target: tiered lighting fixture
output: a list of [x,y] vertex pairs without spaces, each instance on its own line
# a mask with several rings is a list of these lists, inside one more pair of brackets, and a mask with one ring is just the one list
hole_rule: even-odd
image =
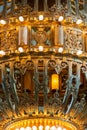
[[35,0],[33,9],[29,6],[27,0],[22,0],[21,6],[15,4],[15,0],[11,0],[11,7],[8,11],[8,1],[4,0],[3,12],[0,18],[0,77],[0,81],[2,88],[3,93],[0,98],[0,130],[79,130],[83,130],[87,127],[85,125],[87,122],[87,104],[85,99],[86,95],[84,94],[80,95],[80,86],[82,85],[83,77],[87,78],[87,17],[86,0],[83,1],[83,10],[80,10],[79,0],[68,0],[65,4],[60,1],[62,0],[55,0],[55,4],[49,9],[47,0],[44,0],[44,7],[43,11],[39,11],[38,5],[38,0]]

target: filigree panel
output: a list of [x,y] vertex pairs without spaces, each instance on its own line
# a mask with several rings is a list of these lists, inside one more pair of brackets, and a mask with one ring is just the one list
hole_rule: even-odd
[[39,27],[31,27],[31,41],[30,41],[32,46],[35,46],[39,44],[44,44],[46,46],[51,46],[52,39],[51,38],[51,28],[49,27],[44,27],[44,29],[42,24],[42,27],[37,26]]
[[83,35],[81,30],[74,28],[66,28],[65,26],[64,30],[65,36],[64,38],[65,44],[64,46],[66,50],[67,48],[69,52],[70,51],[73,53],[75,53],[79,50],[83,51],[84,47],[82,46],[84,45],[83,40]]
[[16,29],[11,29],[13,30],[4,31],[0,33],[0,38],[1,50],[7,50],[12,51],[16,49],[17,43],[17,33]]

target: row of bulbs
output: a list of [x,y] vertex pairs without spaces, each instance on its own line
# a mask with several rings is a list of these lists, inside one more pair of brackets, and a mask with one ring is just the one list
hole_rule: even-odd
[[[58,49],[52,48],[50,48],[50,52],[51,51],[57,52],[56,51],[60,53],[64,52],[63,51],[63,47],[59,47]],[[34,51],[37,49],[39,52],[44,52],[45,48],[42,46],[37,47],[39,48],[34,48]],[[24,51],[23,47],[19,47],[18,50],[20,53],[23,53]],[[0,50],[0,55],[3,55],[1,56],[5,55],[5,52],[3,50]],[[77,55],[81,55],[82,53],[81,49],[80,51],[79,49],[77,52]],[[32,49],[31,47],[31,51],[33,51]],[[73,54],[73,53],[72,52],[72,54]]]
[[[81,24],[83,22],[82,19],[78,18],[80,19],[77,19],[76,24]],[[65,19],[64,18],[61,14],[61,16],[59,16],[58,21],[61,22]],[[42,21],[43,19],[44,21],[44,16],[43,15],[39,15],[38,20]],[[24,17],[23,16],[19,16],[19,21],[22,22],[24,21]],[[55,17],[54,18],[55,20]]]
[[58,126],[59,127],[51,126],[53,127],[47,126],[46,125],[44,129],[44,126],[40,125],[42,126],[40,126],[36,127],[38,126],[33,126],[32,128],[28,126],[29,127],[24,128],[24,127],[14,129],[17,130],[66,130],[68,129]]
[[[43,19],[44,21],[44,16],[43,15],[39,15],[38,18],[38,20],[42,21]],[[2,20],[4,19],[0,20],[0,24],[5,25],[7,23],[6,20]],[[19,18],[18,18],[20,22],[24,22],[24,17],[23,16],[19,16]],[[81,24],[83,22],[82,19],[77,19],[76,24]],[[63,16],[59,16],[58,21],[61,22],[65,19],[64,18]]]

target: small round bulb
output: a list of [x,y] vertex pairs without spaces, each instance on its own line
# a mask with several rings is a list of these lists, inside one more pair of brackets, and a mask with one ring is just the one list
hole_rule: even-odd
[[58,19],[59,22],[62,22],[64,18],[63,16],[60,16]]
[[23,127],[21,127],[20,130],[25,130],[25,128]]
[[0,55],[5,55],[5,53],[2,49],[0,52]]
[[63,48],[61,46],[58,50],[59,53],[62,53],[63,52]]
[[79,49],[77,52],[77,55],[81,55],[82,53],[81,49],[80,51]]
[[24,52],[24,49],[21,47],[19,47],[18,50],[20,52]]
[[0,20],[0,23],[4,25],[6,24],[6,21],[4,20]]
[[39,130],[43,130],[43,126],[39,126]]
[[80,20],[79,18],[76,22],[76,24],[81,24],[82,22],[81,18]]
[[46,125],[45,130],[49,130],[50,128],[50,126],[47,126]]
[[39,46],[39,51],[43,51],[43,46]]
[[24,129],[26,130],[31,130],[31,126],[30,128],[29,126]]
[[44,19],[43,15],[39,15],[39,20],[43,20]]
[[25,21],[24,20],[23,16],[19,16],[19,21],[21,22]]
[[62,130],[62,128],[60,127],[58,127],[57,130]]

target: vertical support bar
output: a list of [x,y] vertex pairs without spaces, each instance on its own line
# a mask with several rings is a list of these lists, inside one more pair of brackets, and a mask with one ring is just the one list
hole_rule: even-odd
[[34,78],[35,90],[35,94],[36,106],[36,116],[38,113],[38,96],[39,92],[38,87],[38,61],[36,60],[32,61],[34,62]]
[[6,72],[5,64],[2,64],[1,68],[2,72],[1,71],[2,75],[2,81]]
[[12,0],[11,7],[11,12],[13,15],[15,8],[15,0]]
[[61,8],[61,0],[58,0],[57,4],[58,2],[58,8]]
[[59,40],[59,44],[63,45],[64,43],[64,27],[63,26],[59,26],[59,33],[58,38]]
[[48,81],[48,71],[47,66],[48,68],[47,63],[49,62],[45,61],[44,72],[45,72],[44,83],[45,83],[44,88],[44,94],[45,100],[44,102],[46,105],[47,101],[47,93]]
[[79,64],[77,64],[77,75],[79,78],[80,80],[80,71],[81,65]]
[[45,72],[44,77],[44,114],[48,113],[47,112],[47,108],[46,108],[48,100],[47,90],[48,84],[48,61],[47,59],[44,63],[44,74]]
[[16,87],[14,79],[14,62],[10,62],[10,75],[12,82],[11,80],[12,84],[11,85],[13,86],[10,86],[14,88],[12,88],[13,92],[13,96],[15,100],[15,104],[17,108],[17,104],[19,103],[18,95],[17,94]]
[[4,4],[3,11],[3,15],[6,16],[7,14],[7,0],[4,0]]
[[38,0],[34,0],[34,11],[38,11]]
[[83,6],[84,11],[85,10],[86,13],[87,11],[87,0],[82,0],[84,1]]
[[67,0],[67,2],[68,8],[67,6],[68,10],[68,15],[70,15],[72,11],[70,10],[72,10],[71,7],[71,0]]
[[27,3],[27,0],[22,0],[22,4],[24,7]]
[[69,79],[72,75],[72,62],[69,62]]
[[47,0],[44,0],[44,11],[48,11],[48,7]]
[[76,0],[76,15],[79,16],[79,2],[80,1]]
[[55,0],[55,5],[58,6],[58,0]]
[[59,26],[55,25],[55,45],[58,45],[58,27]]

